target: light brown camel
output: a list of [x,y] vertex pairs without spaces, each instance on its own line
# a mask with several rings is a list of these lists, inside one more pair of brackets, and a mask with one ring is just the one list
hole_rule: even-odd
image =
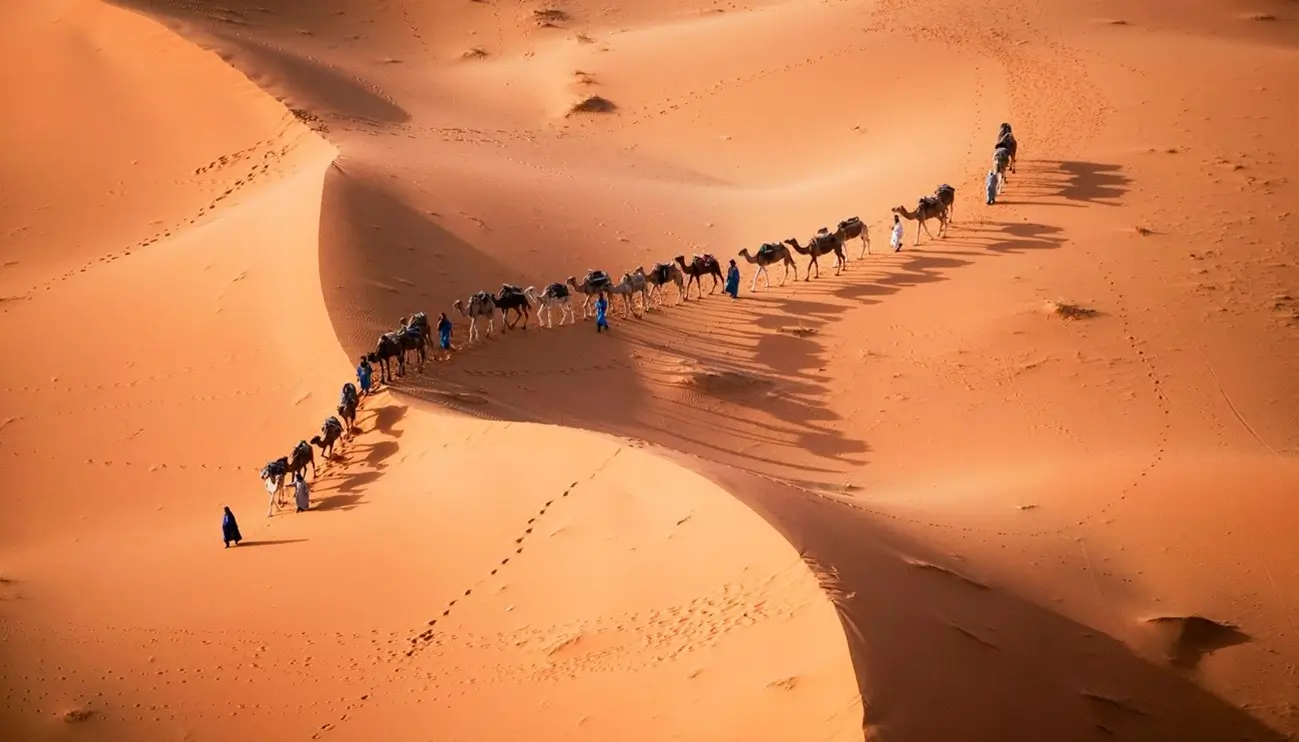
[[678,289],[678,297],[684,297],[684,278],[680,267],[674,262],[666,262],[662,263],[656,263],[650,271],[646,272],[641,267],[636,270],[643,273],[649,286],[649,298],[652,304],[654,296],[658,296],[660,304],[665,303],[663,290],[665,285],[670,282],[675,284]]
[[834,234],[844,247],[849,240],[861,238],[863,246],[859,259],[863,259],[870,251],[870,239],[868,227],[859,217],[853,216],[838,223]]
[[954,187],[947,183],[943,183],[936,187],[934,194],[939,200],[945,208],[948,222],[954,221],[954,203],[956,191]]
[[588,318],[593,312],[591,305],[595,297],[601,292],[608,292],[611,288],[613,283],[611,278],[605,271],[591,270],[587,271],[581,282],[577,281],[576,277],[571,276],[566,279],[566,284],[579,293],[583,295],[583,319]]
[[[928,230],[926,222],[931,219],[939,219],[939,237],[945,236],[947,221],[947,213],[943,203],[933,196],[925,196],[920,199],[915,211],[908,211],[905,206],[894,207],[891,211],[906,219],[918,221],[921,228],[932,240],[933,236]],[[920,228],[916,232],[915,246],[919,244],[919,238]]]
[[823,231],[811,237],[806,248],[800,245],[796,238],[790,238],[783,241],[800,254],[810,256],[810,261],[803,281],[808,281],[812,276],[812,268],[816,269],[815,277],[819,278],[819,269],[818,256],[832,253],[836,255],[835,276],[840,274],[845,263],[845,259],[842,242],[833,234]]
[[468,338],[469,343],[473,343],[479,336],[477,323],[480,318],[485,318],[487,322],[487,337],[490,338],[493,330],[496,305],[493,295],[485,291],[481,291],[469,296],[468,308],[459,300],[453,301],[453,309],[471,320]]
[[629,313],[639,318],[639,312],[637,312],[634,298],[638,295],[642,297],[642,304],[648,309],[647,297],[648,293],[647,283],[644,274],[640,272],[629,272],[623,274],[620,281],[609,288],[610,294],[622,297],[625,310],[624,316]]
[[746,247],[737,254],[748,262],[758,266],[752,281],[751,292],[756,292],[756,286],[759,275],[763,278],[765,287],[770,288],[767,266],[781,262],[785,269],[780,285],[783,286],[788,278],[790,269],[793,268],[795,280],[797,280],[797,268],[788,246],[783,243],[776,243],[764,243],[759,247],[756,255],[751,255]]

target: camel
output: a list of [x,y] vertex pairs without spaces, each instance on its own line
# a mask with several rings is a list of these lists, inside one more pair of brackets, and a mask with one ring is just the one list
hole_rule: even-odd
[[286,503],[281,495],[285,484],[288,465],[288,457],[281,457],[267,463],[260,472],[260,477],[264,483],[270,497],[268,504],[268,517],[272,516],[276,507],[283,507]]
[[691,284],[696,284],[699,298],[702,299],[702,285],[701,276],[706,275],[711,275],[713,279],[713,285],[710,291],[710,295],[716,292],[719,283],[723,282],[722,273],[718,261],[710,254],[706,253],[702,255],[693,255],[690,264],[685,263],[684,256],[678,255],[674,259],[682,272],[689,277],[682,295],[683,301],[688,300],[688,293]]
[[[528,319],[531,308],[531,303],[522,288],[509,284],[503,284],[500,292],[494,299],[496,305],[501,311],[503,327],[503,332],[513,328],[519,319],[523,320],[523,330],[527,329]],[[517,314],[513,323],[508,320],[508,314],[511,310]]]
[[840,274],[846,262],[842,242],[827,230],[819,232],[810,239],[808,245],[805,249],[794,237],[783,241],[800,254],[812,256],[805,274],[804,282],[808,281],[812,277],[812,268],[817,268],[815,277],[819,278],[819,269],[818,256],[834,252],[836,256],[836,276]]
[[480,291],[469,297],[467,310],[464,303],[459,300],[453,301],[453,309],[470,319],[468,342],[472,344],[479,335],[476,322],[481,318],[485,318],[487,322],[487,329],[486,336],[490,338],[493,330],[496,307],[495,299],[491,293]]
[[398,358],[398,376],[404,376],[406,364],[407,354],[411,352],[415,352],[419,361],[419,373],[422,373],[427,357],[427,349],[432,344],[427,335],[427,323],[422,329],[418,326],[404,324],[406,318],[402,318],[403,324],[396,330],[391,333],[397,340],[400,350]]
[[285,474],[290,477],[300,472],[304,472],[309,464],[313,481],[317,475],[313,448],[303,439],[293,450],[289,458],[289,462]]
[[432,351],[434,347],[433,333],[426,313],[422,311],[413,314],[408,323],[403,317],[401,324],[409,329],[413,329],[418,331],[427,351]]
[[784,273],[780,285],[783,286],[788,278],[789,270],[793,267],[795,280],[797,280],[797,268],[787,245],[778,242],[776,243],[764,243],[758,249],[756,256],[750,254],[746,247],[737,254],[751,264],[756,264],[758,267],[753,276],[751,292],[756,292],[756,286],[759,275],[763,276],[765,288],[770,288],[767,266],[780,262],[784,265]]
[[339,404],[336,409],[339,417],[346,423],[346,430],[350,432],[354,429],[355,425],[357,409],[359,405],[359,396],[355,385],[349,382],[343,385]]
[[394,358],[398,361],[399,371],[404,371],[404,351],[401,339],[394,333],[383,333],[377,342],[376,349],[371,353],[367,357],[371,364],[379,365],[381,384],[390,382],[392,375],[390,364]]
[[652,304],[653,296],[658,295],[660,303],[664,303],[663,288],[669,282],[674,283],[678,289],[678,295],[683,296],[684,277],[680,268],[675,262],[656,263],[650,271],[646,273],[641,267],[636,270],[643,273],[649,286],[649,298]]
[[999,148],[994,151],[993,168],[997,175],[996,194],[1000,196],[1005,184],[1007,167],[1012,161],[1008,150],[1004,148]]
[[944,183],[936,187],[934,194],[942,204],[947,214],[947,220],[949,223],[954,221],[954,210],[955,188],[948,184]]
[[[529,287],[523,292],[528,299],[538,305],[537,319],[539,324],[543,324],[550,328],[554,328],[553,319],[551,313],[553,308],[558,307],[561,312],[560,327],[564,324],[565,317],[569,318],[570,324],[575,324],[574,311],[572,305],[572,295],[569,287],[562,283],[556,282],[548,285],[539,295],[534,287]],[[545,312],[546,321],[543,323],[542,316]]]
[[310,444],[319,447],[322,452],[322,457],[327,459],[332,457],[334,445],[343,436],[343,425],[337,417],[329,416],[322,425],[321,435],[313,436],[310,440]]
[[868,227],[859,217],[853,216],[838,223],[834,234],[844,248],[848,240],[859,238],[863,241],[863,248],[859,259],[863,259],[870,251],[870,240]]
[[999,128],[998,139],[993,149],[1006,149],[1009,157],[1009,168],[1011,173],[1016,173],[1015,166],[1017,158],[1017,140],[1012,132],[1010,123],[1002,123]]
[[619,282],[608,289],[611,294],[621,296],[623,299],[625,310],[638,318],[634,298],[637,295],[641,296],[642,304],[648,312],[649,307],[648,300],[648,285],[646,277],[641,269],[637,268],[635,272],[624,273]]
[[579,284],[574,276],[567,277],[566,284],[576,291],[584,296],[582,306],[584,319],[588,318],[592,312],[591,304],[593,300],[599,293],[609,291],[612,286],[612,279],[606,272],[590,269]]
[[[946,209],[940,200],[934,196],[926,196],[919,199],[916,211],[908,211],[905,206],[894,207],[891,211],[908,220],[917,220],[920,226],[929,237],[933,238],[926,225],[927,220],[938,219],[940,223],[939,232],[939,237],[945,236],[947,221],[947,214]],[[919,243],[919,230],[916,231],[915,246]]]

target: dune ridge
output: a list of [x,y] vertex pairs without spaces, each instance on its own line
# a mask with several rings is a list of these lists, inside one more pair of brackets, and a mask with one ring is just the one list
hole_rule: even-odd
[[[313,4],[64,1],[3,11],[16,117],[0,134],[5,168],[0,326],[16,348],[0,418],[7,495],[0,530],[3,725],[28,739],[428,738],[467,739],[1284,739],[1293,736],[1296,559],[1285,547],[1295,481],[1292,220],[1286,77],[1241,86],[1259,68],[1295,65],[1286,8],[1200,0],[1189,7],[937,2],[586,5],[327,1]],[[537,286],[597,267],[618,275],[630,266],[810,234],[856,213],[870,224],[876,253],[814,280],[761,289],[737,302],[713,295],[637,319],[616,318],[609,339],[578,327],[521,332],[462,350],[366,400],[359,432],[313,484],[313,512],[265,518],[255,470],[320,425],[352,363],[396,319],[505,282]],[[951,234],[886,252],[888,211],[946,181],[958,187]],[[1024,150],[998,206],[978,198],[998,122],[1013,121]],[[246,543],[215,549],[220,504],[238,512]],[[565,115],[586,96],[610,102],[598,113]],[[72,317],[77,341],[57,338]]]

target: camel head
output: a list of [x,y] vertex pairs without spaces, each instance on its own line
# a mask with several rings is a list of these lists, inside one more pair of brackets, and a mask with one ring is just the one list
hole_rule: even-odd
[[738,256],[743,257],[747,259],[751,257],[747,247],[741,249],[737,254]]
[[910,218],[907,211],[906,207],[903,205],[898,205],[900,206],[893,207],[890,211],[906,218]]
[[454,301],[452,306],[454,311],[458,312],[462,315],[467,316],[464,306],[463,302],[458,299]]
[[684,255],[678,255],[674,257],[674,261],[680,265],[683,269],[687,266]]
[[579,284],[574,276],[569,276],[566,280],[566,284],[575,288],[579,288]]
[[324,444],[320,436],[315,436],[310,439],[310,444],[323,448],[324,448]]

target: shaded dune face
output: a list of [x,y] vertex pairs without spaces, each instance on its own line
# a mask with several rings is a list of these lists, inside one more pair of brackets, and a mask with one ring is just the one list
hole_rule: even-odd
[[[1279,740],[1295,737],[1294,520],[1295,300],[1292,10],[1285,2],[1101,3],[928,1],[596,4],[331,0],[314,3],[61,0],[0,10],[0,60],[10,112],[0,138],[0,329],[11,351],[0,403],[0,632],[0,726],[24,739],[354,739],[597,740]],[[706,253],[743,269],[738,301],[709,276],[629,315],[615,293],[608,334],[595,333],[574,292],[574,326],[542,328],[531,305],[527,322],[472,343],[453,303],[507,284],[538,289],[601,269],[612,278]],[[321,431],[359,357],[418,311],[455,321],[452,358],[436,353],[359,404],[356,429],[307,469],[311,509],[276,508],[257,473]],[[790,252],[802,280],[755,285],[739,250],[809,235],[860,216],[873,246],[846,241],[847,265]],[[887,250],[894,206],[912,210],[942,182],[957,189],[948,231],[906,220],[901,252]],[[1020,150],[995,205],[984,204],[984,183],[1000,123],[1012,123]],[[240,544],[221,549],[216,520],[226,505],[239,517]]]

